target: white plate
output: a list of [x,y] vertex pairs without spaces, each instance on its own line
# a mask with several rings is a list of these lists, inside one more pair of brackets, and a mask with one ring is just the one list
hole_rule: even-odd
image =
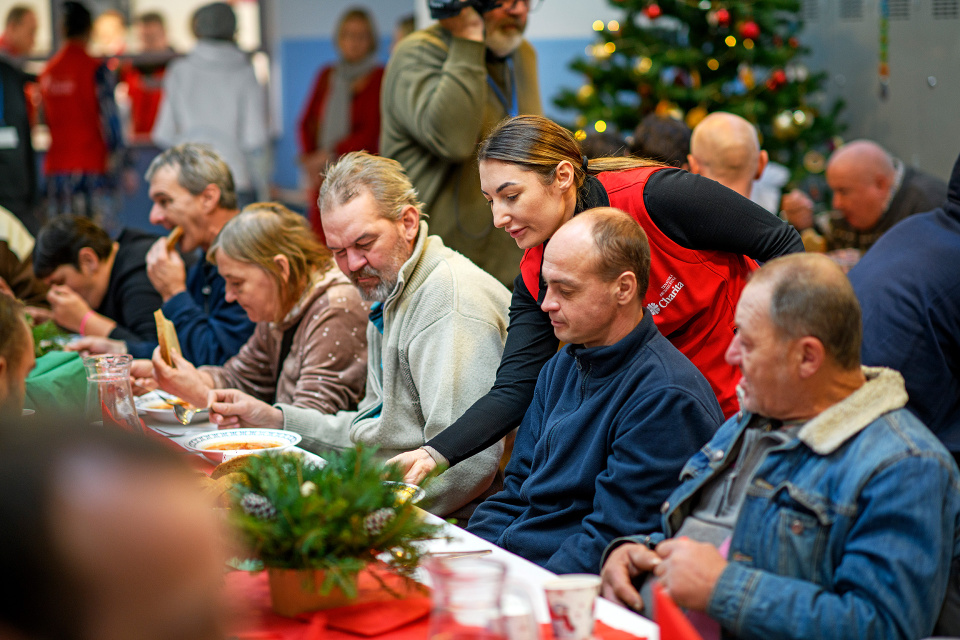
[[[161,423],[181,425],[172,408],[163,407],[162,405],[171,405],[170,401],[178,398],[175,396],[154,391],[136,398],[135,403],[139,413],[146,414],[156,421]],[[191,419],[191,422],[201,422],[209,420],[208,409],[199,409]]]
[[[236,456],[280,451],[287,448],[295,446],[301,441],[301,436],[294,432],[270,429],[229,429],[202,433],[189,439],[185,444],[187,448],[201,453],[213,462],[220,463]],[[261,449],[241,449],[211,450],[203,448],[215,444],[226,444],[231,443],[238,444],[250,441],[263,441],[276,442],[279,446]]]

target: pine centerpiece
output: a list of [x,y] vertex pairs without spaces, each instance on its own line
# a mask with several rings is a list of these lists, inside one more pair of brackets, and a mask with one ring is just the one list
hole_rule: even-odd
[[[420,562],[422,552],[416,543],[437,536],[441,527],[425,522],[406,494],[387,483],[401,480],[399,471],[378,461],[372,450],[360,447],[329,456],[322,469],[293,452],[252,457],[242,472],[249,483],[235,483],[231,496],[233,521],[251,552],[261,559],[269,571],[275,611],[284,615],[356,601],[365,579],[374,578],[379,590],[398,596],[397,581],[383,578],[409,578]],[[334,596],[331,602],[314,606],[278,607],[276,590],[281,576],[290,584],[295,573],[296,580],[307,591],[319,596]]]

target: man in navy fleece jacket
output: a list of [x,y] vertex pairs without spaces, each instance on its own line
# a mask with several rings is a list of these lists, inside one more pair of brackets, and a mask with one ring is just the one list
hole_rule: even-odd
[[696,368],[660,334],[642,303],[648,285],[650,254],[645,233],[632,218],[615,209],[595,209],[580,214],[557,231],[546,248],[541,272],[548,288],[541,308],[549,313],[557,338],[569,344],[548,362],[539,376],[533,401],[519,428],[503,491],[479,505],[467,530],[556,573],[599,573],[602,552],[611,539],[637,531],[659,531],[660,504],[679,483],[680,468],[711,436],[724,419],[710,386]]
[[[188,270],[177,252],[168,246],[166,237],[157,241],[147,255],[147,275],[163,300],[162,312],[175,324],[183,356],[195,365],[220,365],[237,353],[253,333],[254,325],[238,302],[226,300],[226,283],[215,266],[206,260],[206,253],[225,224],[239,213],[232,173],[221,157],[208,145],[185,143],[166,150],[153,160],[146,173],[152,205],[150,222],[171,229],[178,225],[183,231],[179,248],[186,254],[199,248],[202,252],[198,261]],[[130,353],[137,357],[150,357],[152,349],[145,354],[130,347]]]

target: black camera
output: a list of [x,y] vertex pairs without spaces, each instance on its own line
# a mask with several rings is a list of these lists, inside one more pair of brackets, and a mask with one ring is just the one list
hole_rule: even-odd
[[431,18],[436,20],[455,17],[466,7],[471,6],[481,15],[490,11],[496,8],[501,4],[502,0],[427,0]]

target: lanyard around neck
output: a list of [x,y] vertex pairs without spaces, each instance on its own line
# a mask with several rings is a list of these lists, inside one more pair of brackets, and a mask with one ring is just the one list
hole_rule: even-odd
[[514,67],[512,58],[508,57],[505,61],[508,70],[509,82],[509,87],[511,94],[511,100],[508,104],[507,98],[488,72],[487,81],[489,86],[510,118],[519,115],[518,97]]

